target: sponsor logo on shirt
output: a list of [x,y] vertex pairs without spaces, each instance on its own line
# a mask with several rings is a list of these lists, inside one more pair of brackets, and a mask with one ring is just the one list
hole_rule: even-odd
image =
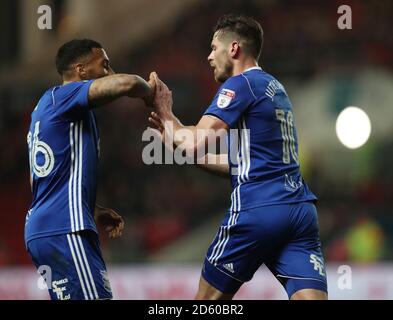
[[233,263],[226,263],[228,264],[224,264],[223,267],[232,273],[236,272],[234,270]]
[[325,276],[324,267],[324,263],[323,259],[322,259],[316,255],[315,254],[311,254],[310,257],[310,263],[314,265],[314,270],[318,271],[321,276]]
[[302,178],[300,177],[298,181],[299,182],[294,181],[292,176],[285,174],[285,184],[284,188],[288,191],[292,192],[296,191],[303,186]]
[[70,300],[71,298],[70,294],[66,294],[67,288],[66,284],[68,283],[68,278],[63,278],[65,279],[56,280],[52,282],[52,289],[54,293],[56,293],[58,301],[59,300]]

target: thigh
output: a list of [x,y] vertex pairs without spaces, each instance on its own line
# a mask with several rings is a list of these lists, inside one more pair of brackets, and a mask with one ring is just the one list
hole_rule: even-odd
[[56,300],[65,300],[72,299],[79,300],[102,299],[110,299],[112,296],[104,262],[102,258],[97,236],[94,232],[86,231],[81,232],[52,236],[35,239],[28,243],[28,251],[37,269],[45,271],[45,277],[51,299]]

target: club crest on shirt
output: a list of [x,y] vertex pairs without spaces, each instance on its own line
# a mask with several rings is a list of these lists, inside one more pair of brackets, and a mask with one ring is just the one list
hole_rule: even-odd
[[235,96],[235,91],[227,89],[222,89],[220,93],[219,94],[217,101],[217,106],[222,109],[222,108],[226,108],[231,102],[232,100]]
[[106,270],[100,270],[100,272],[103,282],[104,287],[106,291],[110,293],[112,292],[110,284],[108,275]]

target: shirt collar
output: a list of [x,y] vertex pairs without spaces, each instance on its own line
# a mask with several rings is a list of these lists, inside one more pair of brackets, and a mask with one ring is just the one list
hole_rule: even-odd
[[244,73],[251,70],[262,70],[261,67],[257,66],[255,66],[250,68],[249,68],[243,71],[242,73]]

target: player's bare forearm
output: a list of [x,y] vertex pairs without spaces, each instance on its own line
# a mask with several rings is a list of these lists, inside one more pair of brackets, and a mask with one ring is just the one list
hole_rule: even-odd
[[173,116],[173,118],[167,118],[165,126],[165,134],[170,134],[171,129],[173,131],[172,135],[174,147],[180,148],[188,157],[192,157],[196,165],[203,170],[215,175],[226,178],[230,176],[229,171],[228,158],[228,154],[219,154],[205,153],[208,148],[208,144],[209,138],[206,130],[200,129],[199,133],[197,132],[198,128],[197,126],[184,126],[178,119]]
[[166,139],[170,138],[174,146],[182,149],[182,151],[192,151],[187,153],[188,155],[194,152],[197,147],[198,142],[196,138],[197,137],[196,130],[196,126],[187,126],[183,125],[177,117],[173,114],[172,110],[161,109],[159,115],[153,111],[151,114],[152,123],[157,126],[158,130],[165,132],[164,135]]
[[171,137],[174,146],[179,149],[183,152],[189,157],[193,157],[195,161],[199,157],[205,156],[206,152],[206,146],[207,136],[205,136],[203,130],[198,130],[198,126],[184,126],[175,116],[166,118],[164,123],[165,129],[165,134],[167,137]]
[[210,151],[209,146],[215,147],[217,142],[222,140],[227,133],[228,127],[223,121],[215,117],[208,115],[203,116],[196,126],[184,126],[175,116],[171,110],[160,109],[160,114],[152,112],[149,120],[163,135],[163,141],[167,144],[172,145],[185,153],[187,157],[193,157],[195,160],[204,156]]
[[[165,116],[162,118],[155,112],[151,112],[149,119],[149,121],[160,133],[160,137],[167,149],[173,151],[172,148],[181,147],[182,151],[186,151],[186,154],[194,159],[194,163],[203,170],[222,177],[229,177],[228,154],[220,154],[206,153],[205,148],[200,152],[198,154],[198,147],[194,148],[195,144],[198,145],[194,140],[186,137],[196,137],[197,126],[184,126],[173,114],[169,116]],[[182,129],[188,129],[190,134],[184,136],[180,134]],[[184,146],[185,145],[189,145],[191,150],[190,154]],[[226,128],[221,128],[225,131],[226,131]],[[164,117],[166,121],[163,120]]]
[[198,167],[205,171],[206,171],[217,176],[223,177],[227,178],[230,177],[228,161],[228,155],[226,154],[213,154],[209,153],[202,157],[203,158],[198,158],[196,163]]
[[140,98],[145,98],[152,95],[152,86],[142,78],[136,75],[122,74],[114,74],[94,80],[89,89],[89,102],[94,107],[98,107],[110,102],[120,97],[125,96]]
[[166,132],[171,133],[173,138],[173,144],[178,147],[186,151],[190,151],[195,154],[200,146],[202,141],[198,141],[197,136],[197,130],[196,126],[186,126],[181,123],[179,119],[178,120],[173,114],[172,117],[166,118],[165,123],[165,128]]

